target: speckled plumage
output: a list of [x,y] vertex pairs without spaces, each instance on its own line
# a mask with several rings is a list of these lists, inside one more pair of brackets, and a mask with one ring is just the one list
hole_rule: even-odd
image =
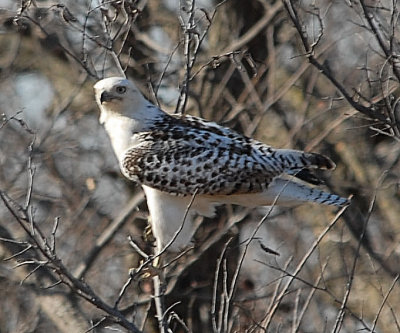
[[104,125],[109,135],[123,173],[126,177],[142,185],[147,196],[153,231],[158,239],[158,247],[162,248],[174,234],[181,224],[184,213],[192,195],[196,192],[196,198],[186,222],[189,226],[185,227],[174,243],[173,249],[178,249],[188,243],[193,232],[188,230],[191,225],[194,211],[206,216],[212,216],[215,204],[230,203],[248,206],[269,205],[273,203],[291,205],[307,201],[339,206],[348,205],[348,200],[292,180],[287,180],[287,175],[292,175],[314,184],[319,184],[318,178],[313,175],[311,169],[332,169],[336,166],[328,157],[318,154],[286,149],[275,149],[260,142],[239,134],[230,129],[202,119],[186,115],[169,115],[145,99],[133,83],[123,78],[109,78],[99,81],[95,86],[96,98],[101,111],[100,120]]
[[125,175],[130,179],[165,192],[177,195],[192,195],[197,189],[197,194],[214,195],[226,195],[252,193],[265,191],[273,179],[283,173],[295,173],[304,168],[333,168],[334,164],[328,159],[321,155],[291,150],[277,150],[255,140],[250,139],[222,126],[192,116],[162,114],[153,121],[147,131],[134,134],[138,143],[127,151],[122,162],[122,169]]

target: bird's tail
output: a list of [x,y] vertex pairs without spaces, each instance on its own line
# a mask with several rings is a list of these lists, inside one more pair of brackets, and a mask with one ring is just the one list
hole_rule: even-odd
[[327,205],[339,206],[340,207],[348,205],[351,202],[346,198],[314,188],[289,180],[277,178],[269,185],[266,191],[257,193],[240,194],[234,195],[226,196],[226,200],[221,199],[222,202],[236,204],[248,207],[265,206],[273,205],[274,204],[284,206],[294,206],[306,202],[312,202]]

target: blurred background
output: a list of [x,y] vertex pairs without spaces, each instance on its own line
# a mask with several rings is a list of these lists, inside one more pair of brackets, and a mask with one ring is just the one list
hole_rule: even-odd
[[[400,54],[399,4],[394,1],[297,1],[281,0],[216,1],[130,0],[23,1],[1,0],[0,11],[0,332],[135,332],[122,318],[142,332],[158,332],[151,274],[163,276],[165,312],[168,327],[175,332],[400,332],[400,242],[400,110],[399,106]],[[153,251],[152,236],[147,227],[147,206],[140,186],[124,180],[105,132],[98,122],[99,112],[94,100],[93,85],[98,79],[124,73],[136,82],[146,96],[168,112],[182,112],[218,122],[275,147],[300,149],[326,154],[338,165],[332,174],[321,174],[329,191],[352,198],[352,205],[339,214],[336,208],[307,204],[295,208],[263,207],[251,210],[233,206],[219,207],[216,219],[202,219],[192,247],[178,258],[168,258],[155,274],[148,267],[135,271],[144,261],[132,242],[149,254]]]

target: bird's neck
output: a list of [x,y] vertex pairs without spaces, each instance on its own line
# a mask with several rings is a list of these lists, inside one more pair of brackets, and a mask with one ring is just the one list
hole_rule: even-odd
[[131,114],[124,115],[108,110],[102,110],[100,122],[103,123],[108,134],[115,153],[119,161],[121,161],[127,149],[131,148],[137,144],[134,134],[147,131],[153,119],[155,119],[163,113],[161,110],[146,100],[143,101],[140,106],[136,105],[132,110]]
[[136,123],[133,119],[123,116],[117,114],[113,114],[105,119],[104,126],[110,138],[111,143],[114,151],[119,161],[121,160],[125,151],[134,144],[133,139],[133,134],[135,131]]

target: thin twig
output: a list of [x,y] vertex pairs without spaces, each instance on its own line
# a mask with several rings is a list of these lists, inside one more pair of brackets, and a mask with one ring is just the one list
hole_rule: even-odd
[[364,221],[361,233],[360,233],[357,247],[352,266],[350,273],[349,271],[348,281],[346,285],[346,291],[343,297],[342,303],[337,315],[336,321],[334,326],[331,333],[336,333],[340,332],[343,322],[345,314],[346,305],[348,301],[353,284],[356,268],[357,263],[360,256],[361,247],[367,230],[367,226],[374,207],[377,191],[379,187],[383,181],[386,175],[385,171],[379,179],[372,199],[368,210],[367,215]]
[[128,221],[136,218],[136,214],[132,213],[144,200],[144,194],[141,192],[136,193],[120,212],[120,213],[112,222],[102,233],[97,239],[94,245],[87,255],[83,262],[75,269],[73,274],[79,278],[83,277],[86,272],[87,272],[106,245],[111,241],[113,237]]
[[353,108],[367,116],[372,119],[377,119],[386,124],[390,124],[388,121],[386,116],[374,109],[374,106],[366,107],[359,103],[349,94],[345,88],[336,78],[326,66],[320,63],[315,56],[313,50],[313,46],[309,44],[308,39],[304,30],[303,24],[300,19],[298,15],[297,11],[293,5],[292,0],[284,0],[283,2],[291,20],[297,30],[305,50],[305,55],[310,63],[320,71],[338,90],[347,101]]
[[379,308],[378,312],[377,312],[372,325],[371,332],[374,332],[380,315],[382,311],[384,306],[388,300],[389,297],[394,288],[398,281],[400,277],[400,275],[398,275],[393,279],[392,283],[383,299]]
[[272,318],[276,311],[281,301],[284,297],[290,286],[299,272],[300,272],[311,255],[320,243],[321,241],[337,222],[348,206],[347,206],[340,209],[340,210],[325,229],[322,232],[318,237],[313,243],[307,252],[297,266],[292,274],[292,277],[289,278],[284,287],[277,298],[277,299],[268,314],[268,316],[264,322],[263,326],[266,331],[268,331],[268,327],[270,323],[270,319]]

